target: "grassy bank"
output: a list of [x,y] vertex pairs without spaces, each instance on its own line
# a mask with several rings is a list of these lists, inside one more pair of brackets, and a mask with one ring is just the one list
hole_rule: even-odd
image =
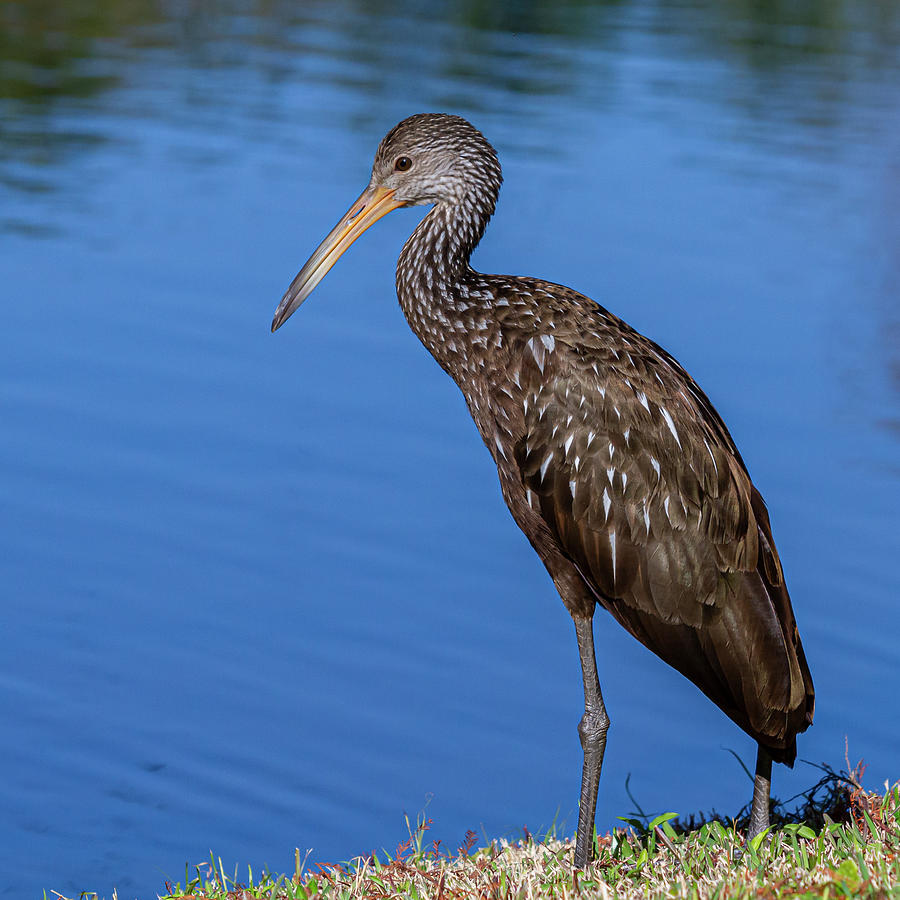
[[195,867],[183,884],[166,884],[162,900],[332,900],[382,900],[389,897],[434,898],[440,900],[528,900],[532,898],[684,898],[690,900],[737,898],[900,898],[900,783],[880,793],[862,789],[859,769],[839,774],[826,767],[822,779],[801,796],[799,805],[791,809],[775,803],[772,830],[744,848],[741,831],[747,825],[742,812],[732,822],[718,816],[695,816],[680,821],[672,813],[651,818],[640,813],[628,820],[629,826],[596,838],[596,860],[587,871],[572,870],[573,842],[550,835],[538,840],[527,833],[517,842],[496,841],[477,849],[474,834],[469,832],[463,845],[450,853],[429,839],[429,821],[422,820],[410,828],[410,838],[391,855],[361,857],[342,865],[326,865],[309,872],[297,850],[294,872],[278,876],[262,873],[230,871],[216,858]]
[[596,839],[597,861],[585,872],[572,871],[572,841],[549,836],[539,841],[528,835],[516,843],[500,841],[475,850],[473,836],[452,854],[429,842],[427,821],[411,829],[410,839],[389,857],[361,857],[345,865],[323,866],[315,872],[305,872],[298,852],[295,873],[282,877],[228,874],[217,860],[197,868],[197,877],[183,885],[169,886],[166,897],[229,900],[256,898],[311,900],[396,897],[487,900],[512,898],[689,898],[693,900],[736,898],[856,897],[900,899],[900,784],[881,794],[864,791],[853,773],[824,779],[804,799],[799,818],[813,824],[779,824],[743,851],[739,820],[727,826],[720,818],[680,823],[672,814],[630,821],[632,826]]

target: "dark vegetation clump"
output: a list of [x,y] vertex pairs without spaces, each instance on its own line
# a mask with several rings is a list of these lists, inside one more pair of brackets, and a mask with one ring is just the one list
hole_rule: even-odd
[[[862,788],[862,778],[865,768],[862,761],[853,766],[847,760],[845,769],[835,770],[830,764],[801,761],[823,773],[817,782],[807,789],[783,801],[774,796],[770,800],[770,822],[773,830],[789,824],[805,825],[817,832],[828,822],[834,822],[859,825],[863,808],[867,807],[869,794]],[[751,802],[747,802],[734,816],[723,815],[715,810],[680,816],[670,821],[671,828],[678,834],[686,834],[697,830],[707,823],[718,822],[724,827],[746,833],[749,826]],[[626,790],[637,810],[628,819],[630,824],[648,827],[652,817],[643,810],[631,791],[626,780]],[[754,775],[734,751],[729,751],[734,755],[752,783]]]

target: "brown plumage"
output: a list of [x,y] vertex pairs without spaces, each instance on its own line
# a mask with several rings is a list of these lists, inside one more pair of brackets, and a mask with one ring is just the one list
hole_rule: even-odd
[[793,764],[797,737],[813,720],[814,692],[765,506],[724,423],[702,390],[667,352],[590,299],[566,287],[535,279],[479,274],[467,263],[493,212],[502,178],[495,151],[478,130],[459,117],[428,114],[405,119],[384,138],[377,152],[369,186],[298,274],[275,313],[273,332],[299,306],[353,240],[386,212],[404,205],[434,205],[403,248],[397,267],[397,295],[412,329],[461,389],[473,418],[497,466],[503,494],[513,516],[544,563],[575,623],[585,687],[585,714],[579,727],[585,757],[575,863],[588,863],[597,787],[609,722],[596,673],[591,622],[597,603],[642,643],[693,682],[759,744],[751,834],[767,826],[771,760]]

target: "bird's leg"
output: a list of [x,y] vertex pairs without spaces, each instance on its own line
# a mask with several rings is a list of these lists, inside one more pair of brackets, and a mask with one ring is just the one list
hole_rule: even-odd
[[609,719],[604,705],[597,671],[592,630],[592,617],[574,617],[584,685],[585,711],[578,727],[584,757],[574,863],[577,868],[584,868],[591,861],[595,814],[599,782],[609,725]]
[[751,807],[750,821],[747,838],[748,841],[760,833],[770,825],[769,812],[772,757],[766,748],[759,744],[756,766],[753,797]]

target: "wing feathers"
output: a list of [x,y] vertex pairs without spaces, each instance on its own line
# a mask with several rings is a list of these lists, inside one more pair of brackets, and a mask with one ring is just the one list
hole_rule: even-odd
[[793,760],[796,733],[812,720],[812,686],[772,537],[765,505],[753,485],[724,425],[702,392],[670,357],[641,352],[635,336],[626,361],[606,355],[606,369],[597,366],[596,353],[586,357],[556,336],[553,352],[543,353],[538,367],[533,353],[523,353],[518,376],[525,396],[524,434],[513,449],[522,482],[565,556],[571,559],[598,600],[642,643],[693,681],[737,723],[772,749],[777,759]]

